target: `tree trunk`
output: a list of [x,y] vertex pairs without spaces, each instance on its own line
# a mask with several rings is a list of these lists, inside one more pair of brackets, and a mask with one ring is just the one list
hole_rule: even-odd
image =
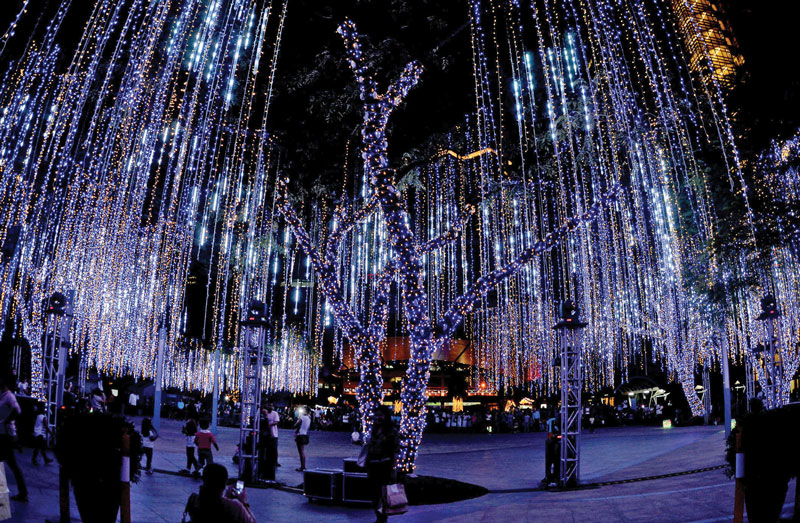
[[690,408],[693,417],[700,416],[706,412],[696,392],[694,376],[693,372],[684,365],[678,365],[677,370],[678,377]]
[[411,355],[403,385],[402,400],[402,414],[400,432],[400,450],[397,463],[397,469],[407,474],[414,471],[417,456],[426,422],[427,385],[430,377],[430,369],[431,357],[441,340],[425,339],[415,341],[412,335]]
[[383,403],[383,385],[380,343],[363,336],[355,336],[350,342],[354,351],[353,357],[358,366],[359,376],[359,383],[357,388],[356,395],[359,406],[359,413],[362,425],[362,434],[369,434],[371,430],[373,417],[375,408]]

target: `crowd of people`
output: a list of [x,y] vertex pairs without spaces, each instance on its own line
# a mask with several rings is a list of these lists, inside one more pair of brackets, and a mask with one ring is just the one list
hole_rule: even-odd
[[[209,426],[210,414],[200,401],[188,401],[178,409],[184,422],[180,430],[185,439],[186,465],[181,472],[203,478],[203,487],[187,504],[187,514],[194,514],[194,521],[219,521],[208,517],[223,517],[227,520],[249,522],[256,521],[248,508],[246,496],[242,489],[226,488],[227,474],[225,467],[214,463],[214,452],[219,450],[219,445]],[[261,414],[259,441],[255,456],[238,450],[233,460],[247,459],[245,470],[257,460],[260,479],[269,483],[275,482],[278,463],[278,428],[293,428],[300,465],[296,471],[306,470],[306,451],[312,430],[339,430],[361,432],[358,411],[350,404],[309,407],[290,405],[277,406],[267,402]],[[521,433],[557,430],[558,404],[543,404],[538,405],[510,406],[504,409],[476,407],[454,413],[450,406],[431,406],[427,412],[427,430],[432,432]],[[16,478],[18,493],[13,499],[27,502],[27,486],[13,450],[19,447],[18,421],[23,419],[23,410],[16,397],[29,399],[33,408],[28,440],[33,449],[33,463],[46,465],[54,461],[47,453],[53,430],[47,425],[45,407],[30,397],[27,383],[5,380],[0,383],[0,458],[6,462]],[[368,441],[367,468],[374,491],[376,515],[379,521],[386,521],[386,514],[379,503],[381,488],[393,480],[391,466],[397,442],[395,432],[399,417],[389,406],[381,406]],[[616,405],[586,402],[583,412],[583,423],[590,431],[603,426],[657,423],[668,417],[680,418],[682,412],[669,406],[638,404],[625,400]],[[112,402],[98,383],[88,394],[81,394],[68,383],[64,392],[64,406],[72,412],[106,412]],[[145,472],[152,475],[154,453],[159,435],[150,418],[144,417],[140,423],[141,455]],[[228,416],[240,416],[240,405],[226,399],[221,404]],[[117,398],[117,407],[127,401]]]
[[[430,407],[427,413],[426,430],[434,432],[515,433],[547,431],[547,420],[557,416],[559,411],[557,405],[540,404],[540,406],[522,407],[512,407],[502,410],[495,408],[476,408],[468,411],[454,412],[448,407]],[[582,417],[584,426],[591,429],[621,425],[642,424],[659,424],[667,412],[670,416],[681,415],[680,409],[666,409],[660,405],[647,405],[641,404],[633,406],[626,400],[616,406],[600,403],[585,403]]]

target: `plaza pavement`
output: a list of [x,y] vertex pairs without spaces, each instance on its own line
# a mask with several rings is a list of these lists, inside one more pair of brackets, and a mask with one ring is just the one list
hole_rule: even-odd
[[[724,440],[720,426],[671,428],[639,427],[608,428],[582,436],[581,480],[583,484],[612,482],[712,468],[703,472],[560,492],[538,490],[544,467],[544,434],[426,434],[418,461],[417,473],[461,480],[489,488],[489,495],[454,503],[410,507],[408,514],[391,521],[416,522],[440,521],[444,522],[593,521],[731,521],[735,485],[718,466],[723,464]],[[179,422],[163,419],[160,438],[156,443],[153,475],[144,475],[131,489],[133,522],[179,522],[188,494],[197,491],[201,481],[173,474],[186,464]],[[356,506],[335,506],[309,502],[300,494],[287,490],[248,488],[249,502],[258,521],[291,522],[370,522],[375,519],[370,510]],[[57,465],[32,466],[30,448],[19,456],[30,492],[29,504],[12,503],[12,522],[58,520]],[[312,431],[308,451],[308,467],[341,468],[341,458],[357,455],[358,448],[350,444],[350,433]],[[300,465],[290,430],[280,430],[278,481],[292,487],[302,483],[302,474],[294,469]],[[238,429],[221,427],[217,436],[221,447],[214,460],[227,466],[232,476],[238,472],[231,459],[238,439]],[[783,512],[791,515],[795,482],[791,484]],[[13,477],[7,468],[11,492],[16,493]],[[77,521],[77,508],[71,499],[73,521]]]

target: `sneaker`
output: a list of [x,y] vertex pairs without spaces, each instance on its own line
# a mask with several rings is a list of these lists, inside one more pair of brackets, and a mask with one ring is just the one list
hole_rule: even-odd
[[148,475],[152,475],[153,473],[153,469],[151,468],[147,469],[146,468],[146,472]]
[[295,469],[297,470],[295,471],[302,472],[306,470],[307,469],[300,467]]
[[19,502],[28,502],[28,498],[27,495],[24,495],[18,494],[16,495],[11,497],[12,500]]

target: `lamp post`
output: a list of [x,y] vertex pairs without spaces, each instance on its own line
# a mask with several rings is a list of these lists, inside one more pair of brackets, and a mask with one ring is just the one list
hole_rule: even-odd
[[215,351],[213,380],[212,397],[212,414],[211,427],[212,433],[216,434],[217,432],[218,421],[219,399],[220,359],[220,349],[218,345]]
[[160,322],[158,330],[156,364],[156,373],[154,387],[153,416],[153,425],[157,432],[160,430],[160,424],[162,396],[163,370],[167,339],[167,333],[170,326],[169,324],[170,310],[168,305],[165,313]]
[[724,412],[725,434],[727,439],[731,431],[732,420],[731,405],[731,395],[730,374],[728,354],[728,345],[726,340],[721,338],[716,332],[712,340],[716,344],[720,344],[721,352],[721,362],[723,378],[723,406]]

